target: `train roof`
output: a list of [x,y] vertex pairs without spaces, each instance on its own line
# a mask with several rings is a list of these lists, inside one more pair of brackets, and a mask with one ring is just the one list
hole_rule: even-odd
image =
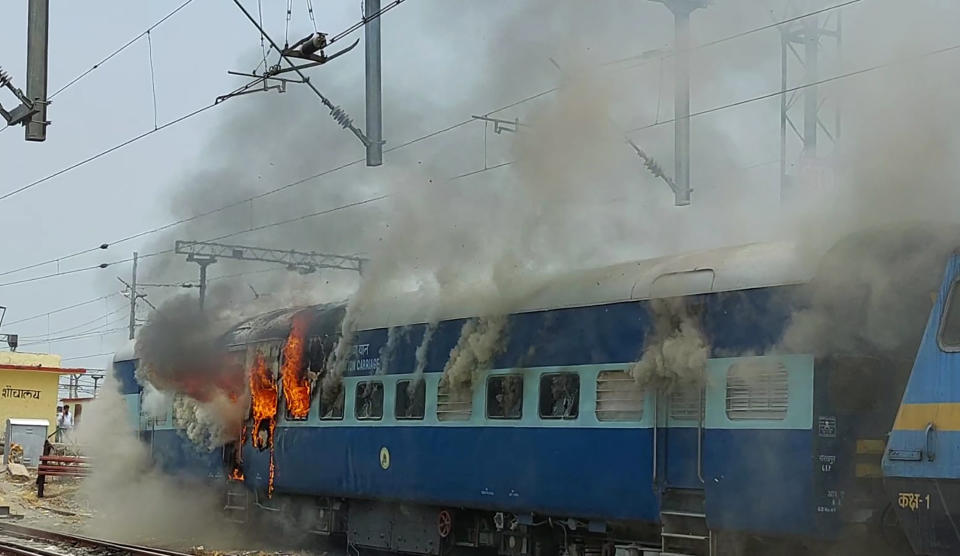
[[384,295],[370,299],[364,306],[369,308],[357,316],[359,329],[370,329],[483,315],[524,312],[728,291],[806,283],[815,275],[818,257],[793,242],[769,242],[706,250],[645,260],[633,261],[546,277],[535,282],[516,281],[509,284],[510,291],[471,292],[467,294],[440,296],[440,300],[419,292]]

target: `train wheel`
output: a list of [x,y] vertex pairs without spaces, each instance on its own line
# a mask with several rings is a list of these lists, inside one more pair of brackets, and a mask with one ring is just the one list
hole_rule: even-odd
[[445,539],[450,536],[453,528],[453,521],[451,513],[445,509],[438,512],[437,525],[437,532],[441,539]]

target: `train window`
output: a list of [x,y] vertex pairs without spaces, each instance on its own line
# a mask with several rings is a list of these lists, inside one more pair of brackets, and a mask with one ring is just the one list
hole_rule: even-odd
[[383,415],[383,383],[378,381],[357,382],[355,397],[355,416],[357,420],[380,420]]
[[321,420],[342,420],[344,413],[345,390],[342,385],[336,386],[338,390],[336,397],[333,401],[327,401],[322,391],[320,396],[319,411]]
[[603,371],[598,374],[597,383],[596,415],[599,421],[640,421],[643,416],[645,391],[626,371]]
[[941,320],[938,341],[941,348],[945,351],[960,351],[960,301],[958,291],[957,293],[959,281],[955,281],[952,285],[948,294],[942,319]]
[[489,377],[487,383],[487,405],[486,414],[488,418],[499,419],[520,419],[522,415],[523,395],[523,378],[519,375],[500,375]]
[[424,418],[425,410],[425,382],[422,378],[414,381],[410,380],[398,381],[396,388],[395,407],[395,418],[402,420],[420,420]]
[[742,362],[731,365],[727,373],[726,402],[726,413],[730,420],[783,420],[786,416],[788,405],[788,372],[781,362]]
[[689,384],[678,386],[670,393],[669,404],[669,415],[671,419],[686,421],[699,421],[704,409],[705,398],[702,389]]
[[576,419],[579,413],[580,377],[574,373],[552,373],[542,375],[540,380],[539,403],[539,416],[544,419]]
[[440,421],[457,421],[468,420],[472,414],[472,398],[470,390],[460,391],[451,390],[444,380],[441,380],[438,385],[437,398],[437,419]]

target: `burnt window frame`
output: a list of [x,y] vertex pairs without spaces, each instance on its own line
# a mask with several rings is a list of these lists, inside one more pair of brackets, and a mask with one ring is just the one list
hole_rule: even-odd
[[[384,416],[385,394],[385,387],[383,381],[379,380],[367,380],[363,381],[359,381],[354,384],[354,397],[353,418],[357,421],[382,421]],[[360,417],[358,414],[358,398],[360,391],[360,386],[368,384],[378,385],[380,390],[379,416],[373,417]]]
[[[394,401],[394,419],[402,421],[424,421],[426,412],[426,380],[422,377],[418,379],[406,379],[397,381],[395,390]],[[414,382],[417,383],[416,389],[420,394],[419,398],[420,404],[420,411],[419,415],[411,416],[400,416],[400,394],[401,390],[408,390],[407,399],[410,400],[409,391],[409,385]],[[416,394],[412,399],[417,400]]]
[[956,311],[960,311],[960,300],[955,300],[955,295],[960,286],[960,279],[954,279],[951,284],[946,297],[938,325],[937,336],[937,343],[942,352],[953,353],[960,352],[960,341],[953,345],[945,344],[943,336],[944,328],[947,323],[947,319],[954,301],[957,301]]
[[331,416],[324,416],[325,405],[323,402],[323,394],[320,387],[317,390],[318,399],[316,405],[318,409],[318,418],[322,421],[341,421],[344,419],[345,411],[345,398],[346,390],[345,386],[341,384],[339,394],[339,414],[334,414]]
[[[537,396],[538,396],[537,411],[539,418],[545,420],[570,421],[579,419],[582,400],[581,400],[583,391],[581,377],[579,373],[571,371],[562,371],[560,372],[553,372],[545,373],[539,376]],[[551,414],[545,415],[543,411],[544,393],[543,387],[545,379],[552,377],[560,376],[562,375],[575,377],[576,381],[577,393],[575,406],[576,410],[574,414],[570,416],[553,416],[551,408]]]
[[[503,374],[497,374],[488,376],[486,381],[485,390],[485,400],[484,415],[486,419],[499,420],[516,421],[523,418],[524,400],[524,376],[520,373],[507,373]],[[491,386],[496,381],[505,381],[509,379],[515,379],[519,381],[520,387],[520,395],[519,414],[515,416],[507,416],[505,410],[503,415],[491,415],[490,408],[491,410]]]

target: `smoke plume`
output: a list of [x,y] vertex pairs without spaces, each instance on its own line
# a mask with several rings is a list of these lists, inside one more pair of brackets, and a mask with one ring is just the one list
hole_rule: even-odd
[[653,329],[644,342],[644,350],[641,358],[627,371],[640,386],[654,385],[665,390],[678,386],[703,384],[709,349],[696,318],[683,298],[651,299],[649,305],[653,318]]

